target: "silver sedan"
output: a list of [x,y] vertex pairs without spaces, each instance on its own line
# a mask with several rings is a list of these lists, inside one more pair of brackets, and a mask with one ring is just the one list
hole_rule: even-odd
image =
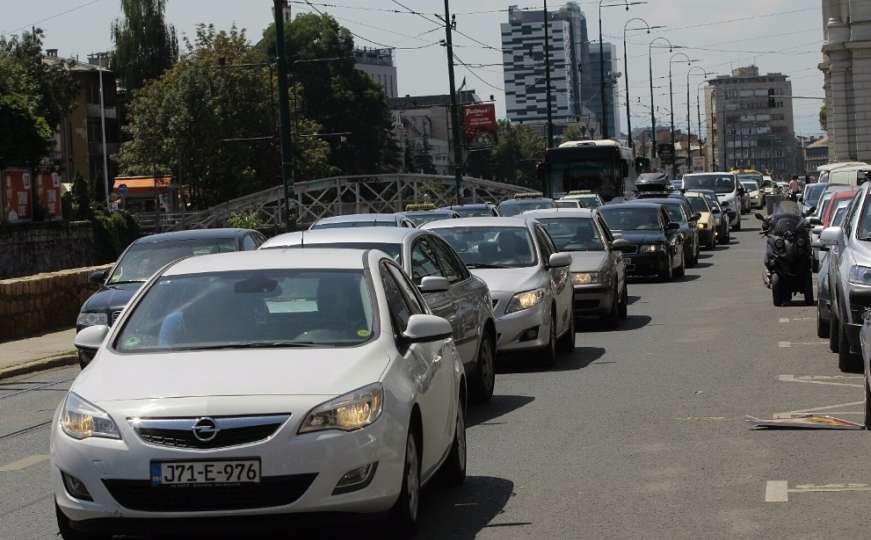
[[485,282],[472,274],[452,248],[436,234],[416,229],[392,227],[368,227],[313,230],[283,234],[268,240],[260,249],[283,248],[344,248],[377,249],[386,253],[399,263],[419,288],[433,313],[448,320],[452,324],[454,341],[463,361],[470,385],[471,398],[477,401],[488,401],[494,392],[496,336],[495,316],[489,291]]

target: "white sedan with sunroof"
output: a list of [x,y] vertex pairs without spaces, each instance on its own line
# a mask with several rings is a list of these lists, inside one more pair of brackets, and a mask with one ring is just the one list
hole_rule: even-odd
[[271,250],[200,257],[173,262],[149,280],[113,327],[91,326],[77,334],[76,343],[98,349],[92,363],[77,377],[54,416],[51,432],[51,470],[59,529],[64,539],[99,538],[144,530],[152,534],[185,518],[211,525],[217,517],[264,517],[313,512],[388,513],[392,529],[412,533],[417,521],[421,487],[438,473],[455,485],[465,479],[465,375],[446,320],[431,314],[418,291],[392,258],[377,250]]

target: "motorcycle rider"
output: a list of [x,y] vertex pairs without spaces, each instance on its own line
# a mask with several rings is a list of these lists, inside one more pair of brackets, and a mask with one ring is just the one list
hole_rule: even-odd
[[792,200],[797,200],[798,194],[800,190],[800,186],[797,175],[793,175],[789,183],[789,198]]

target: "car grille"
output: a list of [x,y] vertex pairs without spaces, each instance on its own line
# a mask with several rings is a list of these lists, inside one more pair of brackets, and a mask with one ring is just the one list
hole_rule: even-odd
[[575,300],[574,303],[574,309],[597,309],[600,305],[600,300]]
[[262,441],[273,435],[290,416],[290,414],[280,415],[244,417],[216,417],[212,418],[218,431],[212,440],[204,441],[196,437],[193,428],[199,418],[188,418],[154,419],[148,418],[131,420],[131,424],[140,439],[149,444],[174,448],[211,449],[235,446]]
[[121,505],[132,510],[160,512],[179,512],[212,511],[276,507],[291,504],[300,498],[316,478],[317,474],[302,474],[298,475],[263,477],[260,484],[202,485],[153,486],[150,480],[129,480],[107,479],[102,481],[112,497]]
[[851,293],[850,297],[851,319],[854,324],[863,324],[865,310],[871,308],[871,294],[865,293]]

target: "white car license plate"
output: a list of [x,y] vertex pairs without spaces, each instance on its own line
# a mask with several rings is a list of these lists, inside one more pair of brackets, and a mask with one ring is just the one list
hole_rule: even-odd
[[152,462],[151,467],[151,475],[152,485],[209,484],[259,483],[261,478],[260,467],[260,460],[210,461],[174,462]]

